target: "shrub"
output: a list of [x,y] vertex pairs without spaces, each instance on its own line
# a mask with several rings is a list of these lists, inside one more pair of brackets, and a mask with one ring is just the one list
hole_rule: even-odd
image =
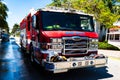
[[101,49],[114,50],[120,50],[119,48],[107,43],[108,42],[99,42],[98,44],[98,48]]

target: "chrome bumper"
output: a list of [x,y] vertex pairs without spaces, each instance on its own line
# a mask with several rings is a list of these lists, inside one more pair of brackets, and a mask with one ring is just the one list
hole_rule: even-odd
[[106,56],[105,58],[93,59],[87,59],[74,61],[70,61],[58,62],[45,62],[45,66],[44,64],[46,70],[51,71],[53,71],[53,73],[57,73],[66,72],[70,69],[80,68],[87,67],[93,67],[91,66],[96,67],[104,67],[107,62],[108,58]]

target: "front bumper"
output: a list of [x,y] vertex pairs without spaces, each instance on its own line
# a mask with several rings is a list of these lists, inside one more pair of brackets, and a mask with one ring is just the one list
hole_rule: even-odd
[[73,58],[71,60],[62,62],[45,62],[45,66],[44,64],[46,70],[51,71],[53,71],[53,73],[57,73],[66,72],[70,69],[80,68],[87,67],[93,67],[91,66],[96,67],[104,67],[107,63],[108,58],[106,57],[102,58],[92,59],[76,58],[77,59]]

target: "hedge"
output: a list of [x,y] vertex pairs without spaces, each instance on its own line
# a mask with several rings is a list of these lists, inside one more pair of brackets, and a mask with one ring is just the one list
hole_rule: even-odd
[[118,47],[112,45],[107,43],[108,42],[99,42],[98,45],[99,50],[100,49],[113,50],[120,50]]

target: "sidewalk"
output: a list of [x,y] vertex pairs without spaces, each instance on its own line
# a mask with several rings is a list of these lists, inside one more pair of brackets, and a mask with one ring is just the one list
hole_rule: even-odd
[[108,43],[119,48],[120,50],[120,41],[108,41]]
[[103,54],[109,57],[118,58],[120,58],[120,51],[112,50],[103,50],[99,49],[98,52],[99,54]]

